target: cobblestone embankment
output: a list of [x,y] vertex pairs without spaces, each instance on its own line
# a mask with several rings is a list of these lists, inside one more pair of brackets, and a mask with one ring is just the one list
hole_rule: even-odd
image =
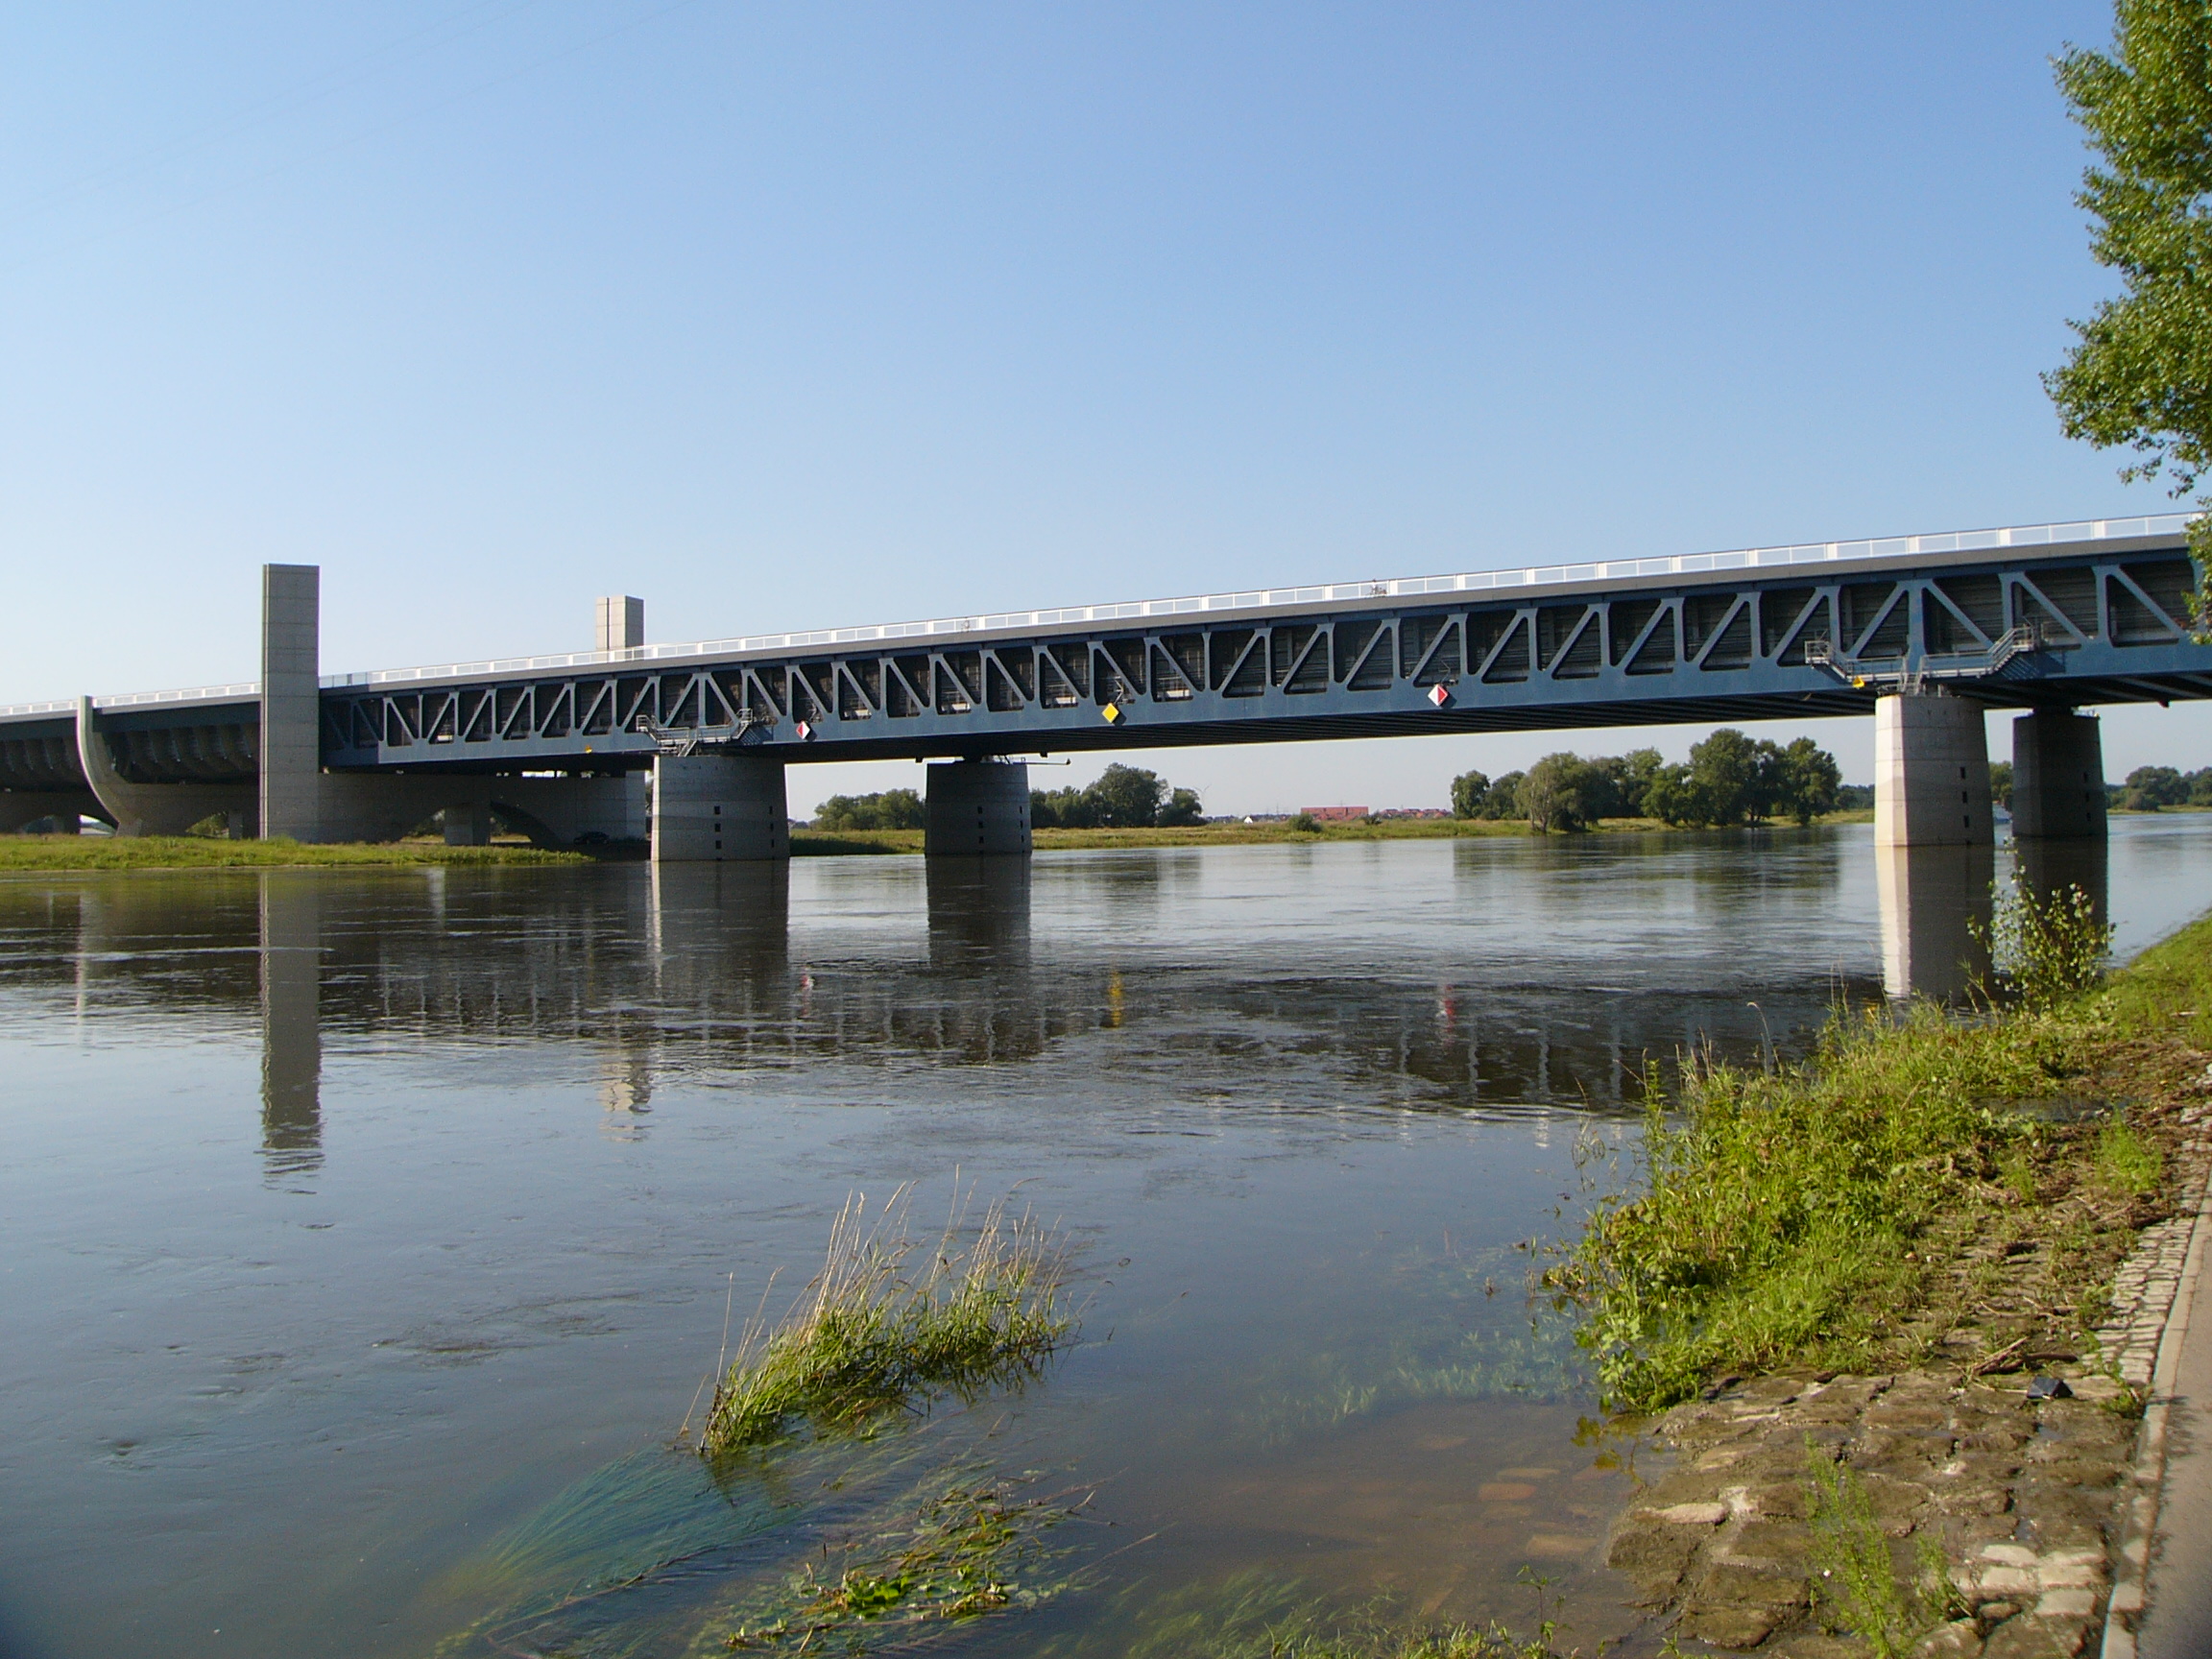
[[[1780,1374],[1733,1384],[1658,1418],[1649,1431],[1672,1462],[1614,1527],[1606,1559],[1635,1581],[1639,1601],[1671,1625],[1685,1649],[1756,1650],[1774,1659],[1839,1659],[1867,1652],[1865,1644],[1823,1630],[1821,1581],[1808,1512],[1808,1446],[1849,1466],[1863,1486],[1902,1584],[1912,1582],[1923,1539],[1940,1546],[1965,1614],[1926,1636],[1923,1650],[1962,1659],[2062,1659],[2099,1647],[2116,1571],[2126,1604],[2140,1570],[2162,1463],[2134,1408],[2149,1388],[2205,1187],[2207,1105],[2185,1110],[2181,1190],[2195,1196],[2174,1217],[2150,1227],[2117,1273],[2098,1354],[2039,1360],[2032,1351],[1876,1378]],[[2006,1375],[1980,1374],[1991,1358],[2018,1367]]]

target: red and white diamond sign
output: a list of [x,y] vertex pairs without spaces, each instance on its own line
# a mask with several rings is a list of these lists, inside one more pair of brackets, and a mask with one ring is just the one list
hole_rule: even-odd
[[1448,705],[1452,700],[1450,691],[1442,685],[1433,685],[1427,696],[1434,707],[1441,709]]

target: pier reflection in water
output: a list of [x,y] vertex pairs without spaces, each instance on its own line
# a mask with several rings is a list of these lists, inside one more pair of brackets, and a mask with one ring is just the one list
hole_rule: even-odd
[[[608,1468],[661,1454],[715,1354],[726,1302],[803,1284],[846,1194],[918,1178],[933,1213],[958,1168],[990,1195],[1015,1188],[1084,1239],[1085,1339],[1038,1388],[991,1400],[971,1426],[1020,1466],[1100,1480],[1101,1550],[1156,1533],[1171,1542],[1101,1564],[1099,1590],[1004,1629],[1007,1651],[1130,1652],[1142,1608],[1255,1573],[1350,1597],[1385,1590],[1446,1618],[1527,1620],[1527,1561],[1595,1608],[1606,1582],[1593,1564],[1620,1482],[1572,1439],[1588,1407],[1569,1347],[1532,1341],[1518,1242],[1573,1225],[1577,1135],[1626,1147],[1647,1065],[1703,1044],[1741,1059],[1803,1050],[1838,996],[1879,998],[1886,960],[1958,966],[1957,920],[2008,865],[1948,872],[1949,940],[1917,870],[1883,884],[1867,833],[1853,830],[1107,853],[960,863],[869,857],[762,866],[76,876],[0,881],[0,1176],[11,1339],[0,1378],[0,1467],[17,1512],[41,1517],[0,1560],[0,1628],[42,1655],[425,1653],[530,1588],[486,1542],[569,1513],[592,1572]],[[2125,953],[2199,903],[2212,824],[2120,825],[2108,894]],[[2022,854],[2031,881],[2095,880],[2071,848]],[[671,1518],[649,1505],[630,1515],[646,1538]]]
[[1996,858],[1992,849],[1984,847],[1878,847],[1874,849],[1881,907],[1883,987],[1892,1000],[1923,996],[1940,1001],[1955,1000],[1989,979],[1989,934]]
[[322,943],[321,909],[322,885],[315,871],[272,871],[261,876],[259,899],[262,1048],[262,1152],[269,1181],[278,1184],[301,1182],[322,1166],[320,989]]
[[1990,983],[1992,928],[1997,894],[2018,878],[2023,896],[2044,903],[2077,888],[2087,896],[2100,925],[2112,920],[2109,841],[2102,837],[2077,840],[2030,839],[1995,849],[1964,847],[1874,848],[1880,905],[1883,987],[1892,1001],[1919,996],[1945,1002],[1958,1001]]
[[[2107,926],[2112,920],[2110,894],[2111,846],[2105,837],[2074,840],[2035,839],[2012,843],[2012,854],[2026,888],[2043,902],[2062,895],[2070,888],[2078,888],[2088,896],[2097,923]],[[2177,923],[2184,918],[2176,914],[2172,920]]]

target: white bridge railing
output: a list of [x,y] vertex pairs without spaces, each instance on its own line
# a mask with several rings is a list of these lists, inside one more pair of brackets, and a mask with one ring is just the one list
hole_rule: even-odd
[[1423,577],[1250,590],[1082,607],[1024,611],[839,629],[744,637],[604,652],[556,654],[325,676],[321,684],[332,687],[463,678],[500,673],[910,639],[924,640],[966,634],[1250,610],[1337,601],[1520,589],[1552,585],[2040,545],[2180,533],[2191,516],[2168,515],[1629,560],[1604,561]]
[[[495,674],[908,639],[925,640],[964,634],[1265,609],[1297,605],[1459,592],[1507,590],[1572,583],[1597,582],[2101,541],[2181,533],[2192,515],[2165,515],[1671,556],[1516,567],[1456,574],[1250,590],[1069,608],[1022,611],[860,627],[733,637],[627,649],[530,656],[330,675],[321,678],[325,688],[460,679]],[[257,682],[94,698],[99,709],[258,695]],[[74,699],[0,706],[0,716],[74,709]]]

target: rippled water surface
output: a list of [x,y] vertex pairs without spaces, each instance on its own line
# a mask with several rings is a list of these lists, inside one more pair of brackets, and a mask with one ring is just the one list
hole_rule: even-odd
[[[1084,1510],[1050,1534],[1042,1605],[963,1627],[951,1651],[1198,1652],[1193,1636],[1315,1599],[1347,1605],[1385,1593],[1403,1617],[1533,1619],[1527,1567],[1566,1594],[1571,1640],[1624,1628],[1595,1550],[1628,1479],[1575,1428],[1594,1407],[1564,1332],[1530,1322],[1522,1241],[1556,1236],[1583,1200],[1572,1154],[1578,1131],[1618,1145],[1632,1128],[1644,1064],[1706,1040],[1738,1054],[1799,1048],[1836,998],[1882,994],[1881,885],[1864,829],[1736,838],[1605,837],[1043,854],[1030,867],[859,857],[757,868],[130,874],[0,880],[0,1653],[46,1655],[717,1652],[740,1615],[824,1548],[877,1534],[947,1487],[1004,1480]],[[855,1443],[792,1448],[717,1470],[669,1447],[719,1349],[725,1315],[804,1283],[848,1193],[915,1183],[917,1215],[938,1216],[959,1182],[988,1198],[1010,1190],[1077,1240],[1083,1340],[1040,1381]],[[2117,825],[2109,883],[2124,953],[2200,908],[2212,826],[2180,817]]]

